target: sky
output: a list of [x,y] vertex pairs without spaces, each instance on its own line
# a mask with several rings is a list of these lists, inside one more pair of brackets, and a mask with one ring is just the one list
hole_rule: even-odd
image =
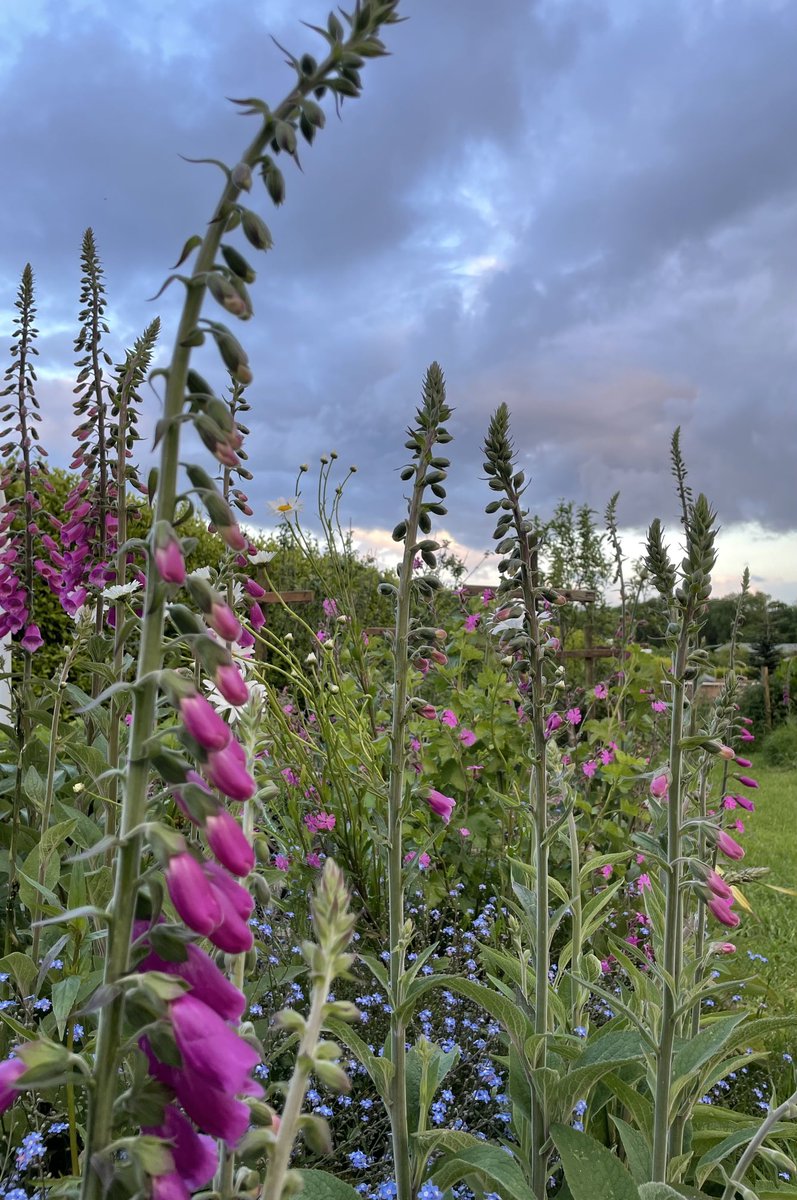
[[[483,579],[491,532],[480,447],[492,410],[508,403],[519,457],[530,478],[528,506],[544,519],[562,497],[602,512],[615,490],[629,557],[639,554],[641,532],[655,515],[677,530],[677,508],[669,468],[669,440],[678,424],[693,490],[708,494],[722,523],[714,592],[731,593],[747,564],[755,587],[797,603],[797,127],[797,4],[785,0],[401,0],[406,22],[385,32],[392,57],[366,64],[362,99],[347,104],[302,154],[302,172],[286,161],[287,200],[277,211],[257,185],[251,201],[272,228],[275,249],[258,257],[253,320],[237,328],[255,372],[248,449],[257,474],[249,490],[257,526],[270,526],[269,499],[292,494],[297,466],[335,448],[343,468],[357,464],[343,509],[360,545],[390,562],[389,532],[403,514],[403,441],[430,361],[442,363],[453,408],[449,510],[441,530]],[[316,0],[125,0],[31,0],[0,6],[0,153],[4,168],[0,229],[0,337],[10,326],[18,278],[27,260],[36,271],[44,438],[53,462],[68,463],[81,237],[92,226],[106,271],[113,359],[159,313],[165,327],[160,362],[167,362],[176,325],[179,284],[152,303],[188,235],[202,231],[218,196],[220,173],[180,157],[236,160],[254,132],[254,119],[240,117],[226,97],[260,96],[275,106],[292,82],[272,35],[294,52],[320,51],[317,37],[299,21],[324,22],[329,6]],[[223,387],[213,359],[200,351],[194,365]],[[158,398],[152,393],[143,427],[154,428]],[[312,487],[303,518],[313,524]]]

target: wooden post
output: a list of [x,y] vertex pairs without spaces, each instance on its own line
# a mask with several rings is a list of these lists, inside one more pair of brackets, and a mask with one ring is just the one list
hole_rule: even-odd
[[593,604],[589,602],[586,606],[585,637],[585,649],[588,653],[585,655],[586,665],[586,685],[588,689],[594,688],[594,656],[592,653],[594,643]]

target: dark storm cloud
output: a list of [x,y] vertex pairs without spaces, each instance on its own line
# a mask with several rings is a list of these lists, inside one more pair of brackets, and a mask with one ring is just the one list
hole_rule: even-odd
[[[354,524],[392,527],[400,500],[401,437],[431,358],[443,362],[456,415],[450,531],[476,547],[489,537],[478,486],[479,443],[491,410],[502,399],[511,404],[518,445],[533,475],[532,503],[546,513],[561,495],[602,508],[612,491],[622,489],[621,516],[631,525],[671,508],[666,444],[680,422],[693,482],[712,496],[726,523],[755,519],[774,531],[796,528],[791,468],[797,448],[795,385],[797,230],[797,78],[793,66],[797,8],[764,0],[635,2],[406,0],[407,23],[387,32],[393,58],[366,66],[364,98],[346,107],[303,155],[303,175],[287,166],[288,202],[278,213],[257,201],[275,234],[275,252],[261,259],[254,321],[242,330],[255,370],[250,450],[259,470],[252,497],[263,520],[266,498],[291,490],[296,466],[333,447],[361,468],[348,497]],[[0,310],[8,312],[21,265],[30,257],[39,279],[43,367],[61,404],[48,429],[63,457],[70,423],[66,400],[82,229],[93,224],[107,270],[116,356],[159,309],[171,336],[178,288],[148,306],[187,234],[201,230],[218,189],[216,170],[182,164],[177,154],[231,158],[252,130],[222,100],[227,95],[279,97],[289,78],[266,31],[298,50],[313,40],[295,19],[322,20],[327,5],[187,0],[179,9],[139,0],[124,7],[43,1],[37,22],[18,19],[2,60],[4,201],[0,214]]]

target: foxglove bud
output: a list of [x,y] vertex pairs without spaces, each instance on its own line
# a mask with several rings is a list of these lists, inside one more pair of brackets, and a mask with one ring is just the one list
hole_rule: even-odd
[[239,876],[246,876],[253,870],[255,858],[253,847],[246,837],[241,827],[232,815],[224,809],[220,809],[206,820],[205,835],[210,848],[219,863],[233,874]]
[[209,781],[221,791],[234,800],[244,801],[250,799],[255,790],[255,783],[246,768],[246,755],[239,743],[233,738],[223,750],[209,753],[206,770]]
[[214,891],[200,865],[190,853],[185,851],[171,858],[166,873],[166,883],[173,904],[182,920],[194,931],[204,936],[209,936],[221,922],[222,911]]
[[207,699],[195,692],[180,699],[179,704],[180,715],[186,730],[199,745],[210,751],[219,751],[224,749],[231,740],[231,732],[229,727],[216,711]]
[[156,568],[162,580],[167,583],[178,584],[184,583],[186,578],[185,565],[181,545],[169,523],[165,521],[158,521],[154,531],[154,560]]
[[217,689],[228,703],[238,706],[246,703],[249,698],[248,688],[239,670],[233,663],[220,665],[214,675],[214,683]]

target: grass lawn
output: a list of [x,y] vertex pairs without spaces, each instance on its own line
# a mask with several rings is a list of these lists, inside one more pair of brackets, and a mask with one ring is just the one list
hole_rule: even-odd
[[[738,948],[736,965],[740,976],[758,972],[765,986],[764,999],[771,1014],[784,1013],[797,1014],[797,895],[786,895],[773,890],[765,884],[791,889],[797,893],[797,771],[772,769],[756,762],[750,772],[761,784],[757,792],[747,792],[756,800],[756,811],[751,814],[736,810],[745,821],[746,833],[740,838],[747,852],[740,867],[769,867],[769,873],[762,881],[745,884],[742,889],[753,910],[752,914],[739,910],[743,924],[735,931],[727,931]],[[768,962],[750,961],[748,953],[763,955]]]

